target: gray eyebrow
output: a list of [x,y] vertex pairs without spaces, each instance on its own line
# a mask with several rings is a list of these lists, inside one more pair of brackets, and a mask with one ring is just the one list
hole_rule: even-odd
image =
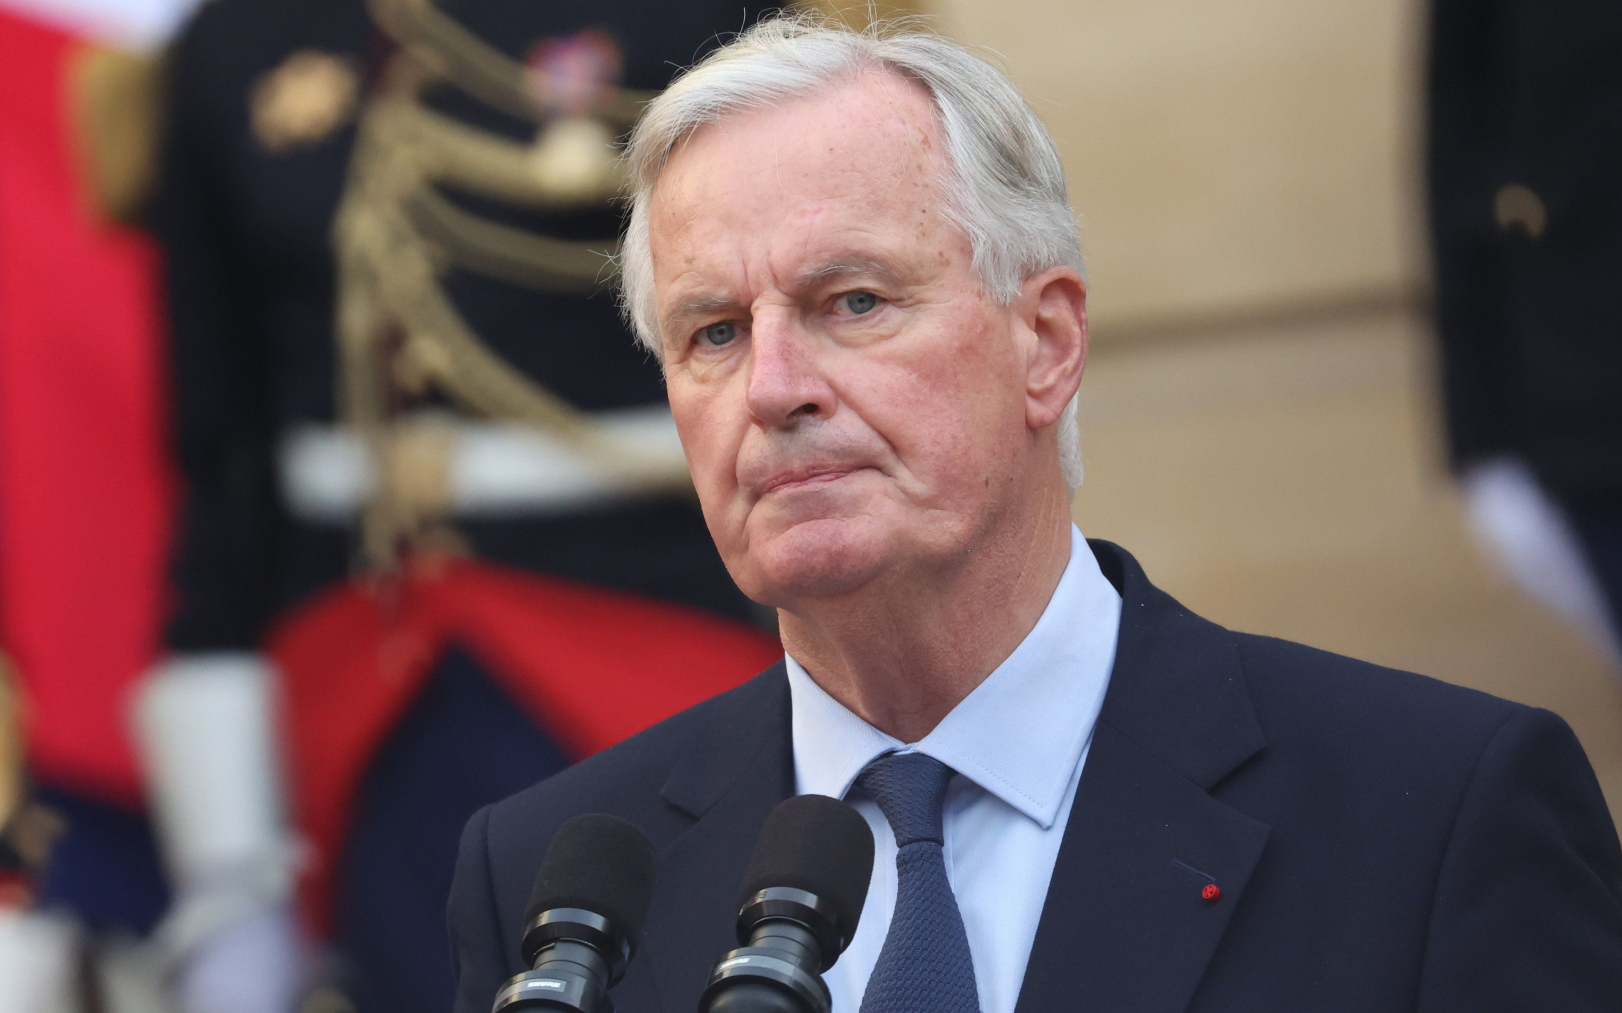
[[896,271],[892,265],[880,259],[858,255],[841,257],[814,267],[802,273],[797,280],[799,285],[806,286],[842,276],[856,274],[865,274],[876,275],[889,280],[896,280]]
[[[899,276],[893,265],[881,259],[860,255],[846,255],[814,266],[801,273],[796,280],[797,287],[809,287],[818,283],[843,276],[860,274],[873,275],[895,283]],[[682,303],[660,317],[661,330],[667,330],[676,322],[690,317],[707,315],[716,311],[742,308],[734,299],[718,296],[693,299]]]
[[679,305],[663,316],[660,322],[663,329],[667,329],[674,322],[690,317],[708,314],[718,310],[737,308],[735,300],[724,297],[709,297],[690,300]]

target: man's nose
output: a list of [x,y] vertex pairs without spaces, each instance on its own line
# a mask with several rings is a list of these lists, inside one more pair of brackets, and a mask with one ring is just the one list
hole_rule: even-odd
[[816,349],[803,333],[798,332],[788,314],[760,314],[755,318],[752,336],[747,396],[749,412],[759,423],[771,428],[789,428],[806,419],[831,417],[835,406],[833,392],[820,370]]

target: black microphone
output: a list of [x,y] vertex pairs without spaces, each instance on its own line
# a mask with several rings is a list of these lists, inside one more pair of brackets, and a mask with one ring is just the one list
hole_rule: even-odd
[[533,970],[511,978],[497,995],[492,1013],[517,1013],[522,1010],[562,1010],[574,1013],[611,1013],[613,1008],[606,991],[618,982],[633,954],[653,892],[655,850],[642,830],[614,816],[594,814],[574,817],[563,824],[554,836],[538,873],[526,914],[521,953]]
[[829,1013],[832,999],[820,975],[833,965],[853,937],[865,901],[873,866],[874,840],[865,819],[848,804],[822,795],[801,795],[782,802],[769,815],[758,838],[740,895],[737,937],[743,947],[730,951],[716,964],[699,1004],[699,1013]]

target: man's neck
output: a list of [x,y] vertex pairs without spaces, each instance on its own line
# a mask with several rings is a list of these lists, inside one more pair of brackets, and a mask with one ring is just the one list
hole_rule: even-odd
[[874,581],[857,593],[780,611],[780,630],[785,648],[826,692],[868,723],[906,743],[923,738],[1016,649],[1039,620],[1063,574],[1071,552],[1071,526],[1068,503],[1044,505],[1030,520],[978,543],[944,574],[938,571]]

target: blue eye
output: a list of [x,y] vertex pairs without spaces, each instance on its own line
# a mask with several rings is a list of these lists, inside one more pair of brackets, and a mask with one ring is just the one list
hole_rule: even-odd
[[844,294],[841,298],[847,308],[853,315],[862,315],[870,312],[877,306],[878,298],[873,292],[858,291]]
[[737,328],[735,323],[731,321],[724,321],[708,325],[700,331],[700,337],[706,343],[716,346],[728,344],[737,336]]

